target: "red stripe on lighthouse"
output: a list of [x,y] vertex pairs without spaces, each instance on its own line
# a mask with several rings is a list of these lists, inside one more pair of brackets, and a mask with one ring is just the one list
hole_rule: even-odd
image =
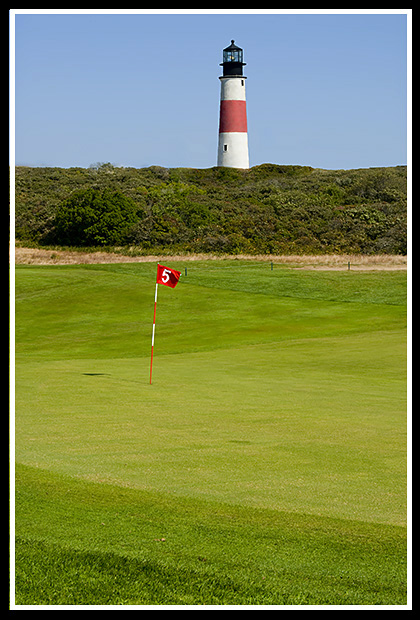
[[247,132],[246,101],[240,100],[222,100],[220,103],[220,116],[219,133],[230,132]]

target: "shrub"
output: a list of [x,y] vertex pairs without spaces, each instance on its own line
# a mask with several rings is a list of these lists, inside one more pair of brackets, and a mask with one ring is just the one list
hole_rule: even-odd
[[15,227],[17,240],[46,245],[94,246],[134,244],[138,250],[192,251],[266,253],[323,252],[406,253],[407,233],[407,171],[405,166],[398,167],[350,170],[324,170],[301,166],[283,166],[275,164],[264,164],[245,170],[216,167],[206,169],[149,167],[140,169],[115,167],[110,164],[98,164],[88,169],[74,169],[16,167],[16,210]]
[[139,218],[138,209],[134,201],[118,191],[113,191],[107,188],[99,190],[89,188],[76,191],[57,208],[54,224],[54,236],[56,243],[64,245],[91,246],[119,245],[125,242],[128,230]]

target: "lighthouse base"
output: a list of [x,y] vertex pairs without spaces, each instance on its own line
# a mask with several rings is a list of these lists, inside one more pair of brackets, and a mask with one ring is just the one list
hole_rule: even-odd
[[217,162],[217,166],[226,167],[232,167],[245,169],[249,168],[248,134],[245,132],[220,132],[219,137],[218,153]]

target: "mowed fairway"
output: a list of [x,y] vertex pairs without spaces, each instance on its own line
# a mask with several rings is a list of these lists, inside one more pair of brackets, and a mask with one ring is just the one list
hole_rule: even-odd
[[70,266],[20,266],[16,268],[16,604],[61,605],[404,605],[406,601],[406,273],[397,272],[308,272],[248,261],[202,261],[169,264],[184,273],[176,289],[159,286],[152,386],[148,384],[156,266],[148,263]]

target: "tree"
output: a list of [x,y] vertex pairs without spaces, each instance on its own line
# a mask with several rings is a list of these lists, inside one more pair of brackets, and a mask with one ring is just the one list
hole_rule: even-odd
[[58,207],[54,224],[54,237],[58,244],[76,246],[119,245],[124,243],[128,230],[139,218],[138,210],[134,201],[120,192],[109,189],[99,190],[90,188],[76,191]]

